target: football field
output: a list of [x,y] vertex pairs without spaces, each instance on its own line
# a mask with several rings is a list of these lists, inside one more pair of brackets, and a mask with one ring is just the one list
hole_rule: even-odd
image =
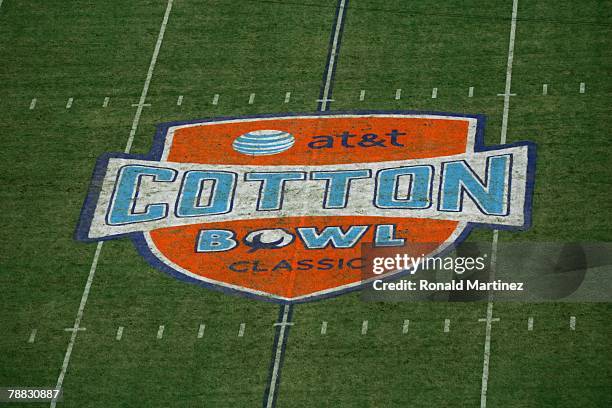
[[0,0],[0,122],[2,126],[0,266],[0,387],[56,387],[64,390],[60,401],[20,404],[29,407],[456,407],[612,407],[612,327],[610,303],[364,302],[358,292],[291,306],[242,297],[181,282],[147,264],[129,238],[85,244],[73,238],[97,157],[108,152],[144,154],[150,151],[158,123],[206,118],[319,111],[418,111],[486,115],[485,141],[488,146],[528,139],[537,144],[537,165],[531,229],[519,232],[476,230],[470,236],[481,241],[608,242],[612,240],[611,160],[612,72],[612,3],[608,1],[500,0],[303,0],[106,0]]

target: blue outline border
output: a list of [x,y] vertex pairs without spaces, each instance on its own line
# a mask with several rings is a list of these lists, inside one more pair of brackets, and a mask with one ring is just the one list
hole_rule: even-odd
[[[444,112],[418,111],[409,110],[403,111],[394,110],[390,111],[368,110],[366,111],[343,111],[307,113],[278,113],[198,119],[185,121],[177,121],[158,124],[151,150],[146,154],[106,153],[100,156],[96,162],[87,195],[83,204],[75,233],[75,239],[84,242],[95,242],[128,237],[132,239],[139,253],[152,266],[179,280],[205,287],[229,294],[236,294],[250,298],[281,304],[291,304],[302,303],[329,298],[360,289],[368,283],[365,282],[345,289],[297,300],[286,300],[247,292],[242,290],[224,287],[190,277],[170,267],[154,255],[148,247],[143,232],[135,232],[94,239],[89,238],[88,234],[108,163],[111,158],[126,158],[139,160],[160,161],[168,131],[175,126],[242,119],[283,118],[300,116],[313,117],[344,115],[367,115],[371,114],[388,115],[396,114],[413,115],[445,116],[476,119],[477,123],[474,141],[474,152],[483,152],[521,146],[528,146],[528,158],[526,180],[525,205],[523,210],[524,224],[518,227],[492,224],[469,222],[454,242],[437,256],[441,256],[451,250],[465,240],[473,228],[485,228],[501,230],[526,230],[531,226],[533,197],[535,182],[536,152],[536,143],[529,141],[523,141],[506,144],[488,146],[484,145],[484,129],[487,118],[481,114],[461,114]],[[395,274],[385,279],[397,278],[410,272],[406,270]]]

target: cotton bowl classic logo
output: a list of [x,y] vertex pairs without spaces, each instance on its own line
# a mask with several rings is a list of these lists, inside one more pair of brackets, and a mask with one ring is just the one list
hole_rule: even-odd
[[430,255],[438,254],[464,238],[473,226],[525,229],[529,224],[535,148],[529,141],[490,147],[483,146],[483,118],[479,116],[427,113],[391,112],[242,117],[165,124],[159,127],[153,150],[146,156],[110,154],[99,159],[77,232],[80,240],[95,241],[131,235],[143,256],[153,265],[182,280],[281,302],[308,301],[362,286],[360,243],[372,243],[376,247],[400,246],[411,243],[436,243]]

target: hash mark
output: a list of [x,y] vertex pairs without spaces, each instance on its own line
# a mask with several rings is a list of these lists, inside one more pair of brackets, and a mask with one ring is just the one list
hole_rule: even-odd
[[70,97],[67,102],[66,107],[66,109],[70,109],[73,103],[74,98],[72,97]]
[[363,335],[367,334],[368,326],[368,320],[364,320],[362,324],[361,333]]
[[245,323],[241,323],[240,326],[238,334],[238,337],[242,337],[244,336],[245,328],[246,324]]
[[35,109],[37,101],[37,98],[33,98],[31,101],[29,108],[31,110]]
[[583,94],[585,93],[586,89],[586,84],[583,82],[581,82],[580,85],[580,93]]
[[534,321],[533,317],[529,317],[528,320],[528,331],[533,331],[533,325]]
[[365,97],[366,90],[365,92],[365,90],[361,90],[360,93],[359,101],[360,99],[360,101],[364,101]]
[[474,88],[472,85],[470,88],[469,86],[468,97],[473,97],[474,93]]
[[320,335],[326,335],[327,331],[327,327],[328,323],[327,321],[323,321],[321,327]]
[[37,332],[37,329],[33,329],[30,334],[28,341],[28,343],[34,343]]
[[547,95],[548,93],[548,84],[543,84],[542,93],[542,95]]
[[104,98],[103,107],[104,108],[108,107],[110,99],[111,98],[107,96],[107,97]]
[[217,105],[219,100],[219,94],[215,94],[213,98],[212,104],[215,105]]
[[445,319],[444,324],[444,332],[447,333],[450,331],[450,319]]
[[123,326],[119,326],[116,333],[116,340],[119,341],[121,340],[123,333],[124,328]]
[[205,324],[200,324],[199,327],[197,335],[197,338],[200,339],[203,337],[205,328]]
[[165,327],[164,325],[160,325],[157,334],[157,339],[162,339],[164,332]]
[[291,96],[291,92],[286,92],[285,96],[284,103],[289,103],[290,101]]
[[255,97],[255,93],[251,93],[249,98],[249,102],[248,102],[250,105],[254,103]]
[[433,88],[432,91],[432,99],[436,99],[437,97],[438,88]]
[[576,318],[575,316],[571,316],[570,319],[570,330],[574,331],[576,328]]
[[177,106],[181,106],[183,102],[183,95],[180,95],[177,100]]
[[411,322],[407,319],[403,321],[402,334],[404,334],[408,333],[409,327],[409,323]]
[[402,89],[398,88],[397,90],[396,88],[395,100],[400,100],[401,98]]

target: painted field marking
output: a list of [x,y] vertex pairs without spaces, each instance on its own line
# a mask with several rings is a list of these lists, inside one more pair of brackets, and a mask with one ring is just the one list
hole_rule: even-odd
[[173,3],[174,0],[168,0],[167,6],[154,50],[149,67],[141,95],[128,140],[124,153],[129,153],[131,149],[132,145],[142,113],[148,93],[148,91],[161,47],[168,22]]
[[165,327],[164,325],[160,325],[157,332],[157,339],[162,339],[164,333]]
[[197,338],[200,339],[203,337],[205,329],[205,324],[200,324],[198,329]]
[[542,95],[547,95],[548,93],[548,84],[543,84],[542,91]]
[[410,320],[406,319],[405,321],[404,319],[402,330],[402,334],[407,334],[409,329]]
[[286,92],[285,96],[284,103],[289,103],[290,101],[291,96],[291,92]]
[[[334,28],[325,71],[323,76],[324,82],[319,96],[320,102],[317,109],[321,112],[326,112],[329,106],[327,101],[331,99],[333,78],[334,74],[336,57],[340,48],[342,28],[345,14],[345,6],[348,0],[338,0],[336,11],[336,17],[334,23]],[[287,338],[289,334],[290,325],[280,325],[277,331],[274,342],[273,349],[275,349],[273,362],[269,380],[269,386],[266,388],[263,401],[266,408],[273,408],[275,404],[278,388],[283,357],[286,349]],[[290,322],[292,314],[293,306],[290,304],[285,304],[280,307],[279,314],[279,320],[284,323]]]
[[[79,329],[91,287],[97,266],[103,243],[103,241],[98,242],[89,273],[81,299],[73,327],[74,329]],[[69,341],[60,373],[56,385],[55,389],[61,389],[62,387],[64,378],[66,374],[71,355],[79,330],[73,330]],[[56,406],[57,400],[53,399],[49,407],[53,408]]]
[[469,88],[468,93],[468,97],[473,97],[474,95],[474,87],[472,86],[470,87]]
[[35,109],[37,101],[37,98],[33,98],[31,101],[30,106],[29,104],[29,109],[31,110]]
[[121,340],[123,334],[124,328],[123,326],[119,326],[116,333],[116,340],[119,341]]
[[360,101],[364,101],[365,100],[365,96],[366,92],[365,90],[361,90],[360,93],[359,99]]
[[70,109],[72,106],[74,99],[73,97],[70,97],[67,102],[66,107],[66,109]]
[[337,13],[333,35],[329,52],[327,68],[325,75],[325,82],[321,96],[321,104],[318,110],[322,112],[326,111],[328,108],[328,99],[330,99],[332,80],[335,69],[336,59],[339,49],[343,23],[345,18],[345,12],[346,0],[339,0],[337,8]]
[[402,90],[403,89],[400,88],[396,89],[395,98],[395,100],[400,100],[401,98]]
[[109,98],[108,96],[104,98],[103,105],[102,104],[103,108],[104,108],[108,107],[110,100],[110,96]]
[[[511,92],[512,72],[516,32],[518,5],[518,0],[513,0],[512,12],[509,39],[505,86],[501,133],[500,138],[500,144],[505,144],[507,137],[508,119],[510,99],[513,95]],[[483,366],[481,388],[481,395],[480,404],[481,408],[486,408],[491,348],[491,336],[493,313],[493,302],[490,292],[487,307],[484,350],[483,353]],[[492,243],[491,266],[489,281],[494,281],[498,243],[498,230],[494,230]]]
[[219,94],[215,94],[213,97],[212,104],[214,105],[218,105],[219,98]]
[[145,103],[143,104],[137,103],[130,105],[133,107],[149,107],[152,105],[149,103]]
[[[141,95],[140,99],[140,103],[134,116],[132,125],[124,152],[129,153],[131,149],[133,141],[142,113],[143,106],[147,96],[149,87],[157,60],[174,0],[168,0],[167,5],[153,54],[151,60]],[[97,268],[98,260],[103,245],[103,241],[99,241],[97,245],[95,254],[91,265],[90,270],[77,313],[74,324],[74,328],[79,328],[94,277]],[[78,330],[73,331],[69,342],[67,348],[62,366],[56,385],[55,389],[61,389],[66,374],[77,335]],[[55,408],[58,400],[54,398],[50,404],[50,408]]]
[[[500,320],[500,318],[490,318],[491,322],[499,322]],[[481,318],[477,320],[480,322],[486,322],[490,319],[485,318]]]
[[533,325],[534,321],[533,317],[529,317],[528,320],[528,322],[527,327],[528,331],[533,331]]
[[181,106],[183,102],[183,95],[179,95],[177,101],[176,105],[179,106]]
[[362,322],[361,335],[366,335],[368,330],[368,320],[365,320]]
[[431,97],[432,99],[436,99],[437,98],[438,88],[433,88],[432,91],[432,95]]
[[321,327],[320,334],[322,335],[326,335],[327,331],[328,322],[327,321],[323,321]]
[[249,98],[249,102],[248,102],[250,105],[254,103],[255,97],[255,93],[251,93]]
[[0,8],[1,8],[3,1],[4,0],[0,0]]
[[34,343],[36,337],[37,331],[37,329],[33,329],[30,334],[29,338],[28,339],[28,343]]
[[296,323],[292,322],[276,322],[272,325],[275,327],[280,326],[292,326]]
[[239,328],[238,337],[242,337],[244,336],[245,328],[246,324],[245,323],[241,323]]
[[275,404],[276,388],[278,385],[279,375],[283,351],[286,345],[286,330],[288,330],[288,323],[290,323],[291,305],[285,304],[281,308],[282,316],[280,323],[284,323],[279,326],[278,335],[275,340],[276,342],[276,347],[274,361],[272,371],[270,377],[270,384],[264,400],[266,408],[272,408]]
[[575,330],[576,328],[576,318],[575,316],[571,316],[569,326],[570,324],[570,330]]
[[445,319],[444,324],[444,332],[447,333],[450,331],[450,319]]
[[585,93],[586,89],[586,84],[583,82],[581,82],[580,85],[580,93],[583,94]]
[[86,331],[86,328],[80,328],[82,327],[76,328],[72,327],[74,328],[66,328],[63,330],[68,332],[79,331]]

